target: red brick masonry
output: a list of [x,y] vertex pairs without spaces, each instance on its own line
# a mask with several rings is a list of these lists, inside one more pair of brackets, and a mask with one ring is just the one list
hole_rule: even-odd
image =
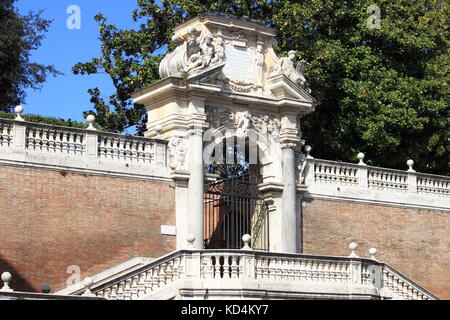
[[320,254],[349,256],[348,245],[353,241],[359,243],[358,254],[364,257],[369,257],[368,251],[372,247],[377,248],[379,252],[377,256],[380,261],[387,263],[400,272],[442,299],[450,299],[450,213],[446,212],[414,209],[399,208],[387,206],[323,200],[310,200],[303,210],[304,236],[304,251],[308,254]]
[[175,213],[174,190],[169,183],[75,174],[67,174],[63,172],[0,166],[0,272],[8,271],[12,273],[14,278],[12,285],[13,289],[25,291],[39,291],[43,284],[50,284],[54,291],[64,288],[66,281],[70,276],[66,271],[68,266],[77,265],[81,268],[82,277],[93,275],[138,256],[149,257],[158,257],[174,250],[176,245],[175,237],[161,236],[161,225],[175,225]]
[[[175,193],[170,183],[73,174],[62,172],[0,166],[0,272],[9,271],[14,275],[12,286],[15,290],[28,291],[39,291],[42,285],[50,284],[54,291],[64,288],[68,275],[66,271],[68,266],[77,265],[81,268],[83,278],[103,271],[137,256],[158,257],[175,249],[175,237],[161,236],[161,225],[175,225]],[[378,259],[387,263],[443,299],[450,299],[450,213],[437,211],[399,208],[350,202],[311,200],[303,210],[304,236],[304,249],[306,254],[349,255],[348,244],[353,241],[359,242],[358,255],[367,257],[369,248],[375,247],[379,250]]]

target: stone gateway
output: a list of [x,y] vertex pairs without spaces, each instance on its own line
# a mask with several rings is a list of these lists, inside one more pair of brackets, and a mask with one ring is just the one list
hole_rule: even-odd
[[[0,234],[0,272],[9,271],[4,277],[0,297],[20,298],[23,291],[36,292],[44,285],[50,285],[57,296],[115,300],[175,299],[378,299],[431,300],[450,297],[450,178],[414,172],[414,161],[405,162],[405,171],[366,166],[364,153],[358,155],[359,163],[345,163],[313,158],[313,150],[302,137],[303,118],[318,107],[304,74],[308,64],[293,51],[279,56],[274,51],[276,31],[256,21],[220,14],[207,13],[186,22],[174,29],[175,49],[164,57],[160,65],[161,80],[133,94],[134,102],[148,107],[148,123],[144,138],[96,131],[91,116],[88,130],[25,122],[20,116],[23,110],[18,107],[16,120],[0,119],[0,216],[2,223]],[[180,311],[184,314],[213,316],[219,310],[190,306]],[[80,270],[79,279],[89,279],[66,286],[67,270]],[[252,308],[245,312],[262,312]]]

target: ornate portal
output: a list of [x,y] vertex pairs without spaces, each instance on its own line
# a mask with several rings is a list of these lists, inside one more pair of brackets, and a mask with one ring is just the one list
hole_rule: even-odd
[[[134,102],[146,105],[149,110],[146,136],[168,140],[168,161],[176,191],[177,241],[179,249],[186,247],[186,238],[192,239],[194,248],[239,248],[243,234],[252,235],[254,247],[271,251],[298,252],[297,215],[297,194],[303,190],[302,181],[299,177],[304,163],[301,149],[304,143],[301,136],[301,117],[314,111],[316,102],[310,94],[304,74],[307,62],[298,58],[294,51],[280,57],[275,54],[275,31],[256,21],[215,13],[207,13],[181,25],[174,30],[173,40],[176,45],[174,50],[165,56],[160,65],[160,73],[162,80],[133,95]],[[219,175],[211,168],[240,168],[241,175]]]

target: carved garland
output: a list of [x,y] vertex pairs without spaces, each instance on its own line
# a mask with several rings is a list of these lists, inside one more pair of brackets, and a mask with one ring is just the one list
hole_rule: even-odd
[[249,92],[253,89],[257,89],[257,85],[255,83],[243,81],[243,80],[232,79],[228,78],[229,84],[231,89],[238,92]]
[[246,111],[233,112],[226,108],[222,108],[214,106],[206,106],[207,120],[210,124],[212,128],[218,128],[224,125],[232,125],[243,133],[250,128],[254,128],[266,136],[279,136],[281,129],[281,121],[277,118],[271,115],[257,113],[253,113]]

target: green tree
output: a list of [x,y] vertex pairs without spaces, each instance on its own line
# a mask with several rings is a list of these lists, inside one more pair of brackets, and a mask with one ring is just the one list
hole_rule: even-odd
[[280,54],[289,50],[298,50],[298,56],[310,61],[306,75],[315,96],[321,103],[316,112],[304,119],[304,134],[308,144],[313,145],[315,157],[355,162],[358,151],[365,151],[369,164],[404,169],[407,158],[416,160],[416,169],[424,172],[449,174],[449,97],[448,93],[449,67],[449,4],[443,0],[378,0],[377,4],[381,10],[381,29],[369,28],[367,24],[370,14],[366,10],[374,2],[367,0],[336,1],[323,0],[270,1],[224,0],[215,1],[167,0],[158,4],[151,0],[140,0],[132,18],[141,25],[137,30],[121,30],[109,24],[104,16],[98,15],[102,45],[102,56],[87,63],[76,64],[74,73],[89,74],[103,71],[109,73],[117,90],[106,102],[98,89],[90,90],[94,110],[88,112],[95,113],[103,127],[119,132],[130,126],[137,125],[141,134],[145,127],[145,109],[140,105],[133,105],[129,97],[131,93],[158,80],[158,65],[163,51],[174,48],[170,41],[173,27],[208,10],[215,10],[247,18],[257,19],[278,30],[278,50]]
[[20,15],[14,4],[17,0],[2,0],[0,4],[0,107],[0,111],[10,111],[17,105],[23,102],[26,96],[25,92],[26,88],[39,89],[41,84],[45,82],[48,75],[56,75],[61,74],[52,66],[47,66],[30,62],[30,55],[32,50],[36,50],[40,45],[51,22],[40,17],[42,11],[35,13],[31,12],[24,16]]
[[[61,118],[45,117],[40,115],[27,114],[21,116],[25,121],[35,123],[49,124],[52,125],[68,127],[77,128],[87,128],[88,124],[84,122],[80,122],[69,119],[66,120]],[[8,112],[0,112],[0,119],[8,119],[12,120],[16,118],[15,114]],[[104,130],[95,123],[94,122],[94,126],[99,130]]]

